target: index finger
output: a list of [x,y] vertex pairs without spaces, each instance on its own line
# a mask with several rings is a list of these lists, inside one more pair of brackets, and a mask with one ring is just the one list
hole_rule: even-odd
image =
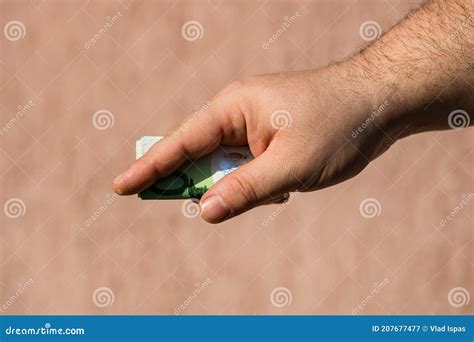
[[188,159],[196,159],[213,151],[220,143],[222,139],[222,132],[221,123],[215,110],[210,105],[206,105],[198,111],[192,114],[174,130],[150,148],[146,154],[137,160],[123,173],[114,180],[113,185],[113,190],[120,195],[129,195],[137,193],[145,189],[154,183],[157,179],[168,176],[180,166]]

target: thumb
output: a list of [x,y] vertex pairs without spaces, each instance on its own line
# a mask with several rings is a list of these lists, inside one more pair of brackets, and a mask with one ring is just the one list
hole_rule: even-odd
[[201,215],[203,219],[211,223],[218,223],[238,215],[255,207],[278,198],[288,190],[288,178],[283,166],[285,163],[278,162],[278,158],[271,152],[267,149],[263,154],[229,174],[212,186],[204,195],[201,200],[201,206],[202,210]]

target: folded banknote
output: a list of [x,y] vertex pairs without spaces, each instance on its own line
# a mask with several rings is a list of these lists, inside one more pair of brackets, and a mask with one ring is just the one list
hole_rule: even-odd
[[[186,199],[193,198],[200,199],[205,192],[215,183],[229,173],[233,171],[241,165],[253,159],[251,152],[247,146],[232,147],[226,146],[219,146],[214,152],[196,160],[186,162],[177,170],[167,177],[158,180],[151,186],[145,190],[138,194],[141,199]],[[136,142],[136,157],[137,159],[144,155],[154,144],[163,137],[157,136],[145,136]]]

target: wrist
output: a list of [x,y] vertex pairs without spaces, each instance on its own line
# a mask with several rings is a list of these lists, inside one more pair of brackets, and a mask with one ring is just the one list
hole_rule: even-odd
[[411,114],[417,110],[421,105],[414,96],[414,92],[409,89],[410,80],[404,79],[391,68],[388,63],[383,62],[381,55],[375,57],[368,54],[363,53],[353,57],[350,62],[359,72],[360,82],[365,90],[365,96],[367,101],[371,104],[371,108],[378,112],[376,124],[394,141],[416,132],[416,122]]
[[[467,9],[454,2],[434,1],[411,15],[365,50],[351,59],[351,63],[358,65],[362,72],[366,87],[373,93],[376,102],[385,99],[390,103],[390,110],[385,117],[385,125],[403,130],[402,136],[424,131],[449,128],[448,117],[453,110],[460,109],[467,110],[473,106],[471,84],[474,78],[471,65],[473,46],[467,43],[474,32],[473,21]],[[447,44],[447,38],[453,32],[457,32],[456,39]]]
[[352,138],[360,135],[363,131],[365,136],[379,136],[383,140],[388,139],[387,143],[391,144],[397,140],[412,133],[414,129],[411,122],[406,114],[408,105],[403,99],[394,77],[387,74],[378,72],[374,67],[370,65],[359,55],[334,66],[339,69],[336,73],[341,80],[340,85],[347,88],[347,92],[353,95],[346,99],[346,103],[345,110],[352,114],[356,128],[351,133]]

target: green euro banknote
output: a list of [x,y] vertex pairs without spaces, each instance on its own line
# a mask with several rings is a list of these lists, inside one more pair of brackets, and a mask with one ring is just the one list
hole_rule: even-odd
[[[226,175],[233,171],[253,158],[248,146],[228,147],[230,146],[219,146],[215,151],[199,159],[185,162],[180,168],[167,177],[158,180],[151,186],[139,194],[140,199],[188,199],[193,198],[200,199],[205,192],[215,183]],[[145,136],[136,142],[136,157],[137,159],[144,155],[155,143],[159,141],[162,137],[158,136]]]

